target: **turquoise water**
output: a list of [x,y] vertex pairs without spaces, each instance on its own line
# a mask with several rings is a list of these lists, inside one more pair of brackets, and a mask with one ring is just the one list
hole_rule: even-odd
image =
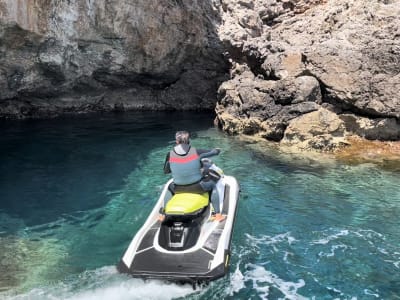
[[[400,299],[400,172],[384,171],[371,164],[347,165],[325,158],[312,159],[285,154],[226,136],[212,126],[213,115],[188,113],[146,113],[146,114],[100,115],[39,121],[2,121],[0,127],[0,299]],[[115,265],[152,208],[167,177],[161,172],[165,154],[173,143],[174,131],[186,128],[194,133],[193,144],[200,148],[220,146],[222,154],[214,160],[227,173],[238,178],[242,189],[233,239],[230,275],[194,291],[191,286],[135,279],[117,273]]]

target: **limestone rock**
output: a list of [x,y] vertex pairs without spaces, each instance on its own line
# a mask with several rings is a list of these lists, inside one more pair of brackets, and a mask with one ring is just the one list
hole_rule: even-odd
[[[223,56],[223,49],[217,35],[215,24],[219,18],[210,2],[194,2],[159,0],[138,1],[120,0],[103,0],[95,1],[77,0],[69,1],[51,0],[23,1],[1,0],[0,8],[0,116],[22,117],[49,116],[64,112],[78,112],[94,110],[113,110],[117,101],[119,109],[139,108],[148,109],[213,109],[215,104],[217,87],[226,74],[226,66]],[[108,99],[117,95],[118,100]]]
[[[248,90],[240,101],[231,106],[225,101],[226,94],[220,94],[217,106],[217,119],[222,119],[226,109],[233,116],[242,121],[230,121],[232,132],[244,133],[243,126],[234,131],[233,124],[245,124],[251,118],[257,117],[259,130],[252,130],[254,135],[260,135],[267,139],[278,140],[283,139],[285,143],[304,143],[303,148],[332,149],[344,141],[338,139],[350,134],[356,134],[371,139],[391,140],[399,139],[400,99],[398,95],[400,90],[400,0],[385,1],[373,0],[369,1],[353,0],[304,1],[298,0],[255,0],[250,4],[240,5],[238,1],[225,1],[225,9],[219,7],[222,22],[218,32],[226,47],[233,67],[240,63],[242,69],[248,68],[257,80],[268,82],[268,87],[262,90],[262,96]],[[240,21],[241,14],[249,14],[249,10],[257,11],[263,24],[256,36],[243,31]],[[239,78],[245,75],[238,73],[230,74],[234,84],[229,94],[243,95],[242,89],[251,89],[250,85],[244,85]],[[312,122],[314,127],[320,121],[321,133],[309,129],[310,134],[302,134],[299,125],[300,121]],[[327,126],[323,121],[327,118],[338,124],[337,131]],[[255,85],[253,88],[260,92]],[[255,100],[261,98],[265,101]]]
[[319,83],[314,77],[310,76],[299,76],[301,77],[287,79],[283,80],[277,81],[274,91],[274,98],[276,102],[284,105],[293,104],[304,102],[311,102],[322,103],[322,97],[320,88]]
[[400,140],[400,123],[393,118],[384,118],[370,119],[350,114],[340,114],[340,119],[344,121],[346,126],[347,131],[370,140]]
[[[21,117],[52,116],[64,112],[84,112],[102,110],[157,109],[215,109],[217,123],[229,133],[255,135],[266,139],[288,143],[304,143],[303,148],[334,149],[347,134],[356,134],[371,139],[392,140],[399,139],[400,105],[400,0],[383,1],[377,0],[216,0],[209,1],[153,0],[142,1],[116,0],[50,0],[22,1],[0,0],[0,116]],[[314,124],[321,122],[319,129],[300,129],[301,120]],[[335,131],[325,121],[330,120],[337,125]]]
[[314,77],[308,76],[301,76],[297,78],[287,78],[281,81],[265,80],[255,77],[248,67],[236,64],[236,70],[241,70],[232,74],[233,78],[223,83],[220,87],[218,92],[220,97],[216,107],[217,117],[222,129],[232,134],[247,134],[260,136],[268,140],[279,141],[283,138],[286,127],[290,124],[291,120],[301,115],[320,109],[321,93],[318,81]]
[[286,129],[284,136],[281,143],[285,144],[296,145],[299,149],[306,150],[314,149],[323,150],[332,150],[340,147],[346,144],[345,137],[345,127],[344,123],[336,114],[326,109],[322,108],[316,111],[304,114],[293,120]]

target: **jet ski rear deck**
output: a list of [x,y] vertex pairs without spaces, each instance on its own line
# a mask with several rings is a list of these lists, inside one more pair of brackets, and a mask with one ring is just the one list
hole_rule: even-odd
[[164,245],[163,238],[159,236],[164,234],[162,226],[170,226],[164,222],[158,220],[159,212],[164,203],[164,197],[168,196],[168,186],[171,180],[166,184],[158,201],[145,223],[135,236],[121,260],[118,266],[118,270],[123,273],[128,273],[134,277],[163,279],[182,282],[207,282],[222,277],[227,273],[229,266],[231,240],[239,193],[239,186],[235,178],[231,176],[222,176],[216,186],[220,197],[221,207],[221,212],[226,215],[226,219],[220,222],[212,220],[210,206],[200,213],[201,223],[199,227],[198,239],[194,241],[192,246],[186,249],[172,250]]
[[[217,245],[214,240],[219,237],[213,235],[207,243],[201,248],[195,251],[186,253],[167,253],[158,251],[149,245],[154,239],[160,225],[155,224],[144,238],[129,269],[126,269],[125,265],[122,261],[119,266],[119,270],[125,273],[128,273],[135,277],[150,278],[160,278],[169,280],[184,281],[209,281],[224,276],[226,272],[227,265],[222,264],[210,272],[210,261],[212,261],[215,254]],[[223,224],[218,226],[218,230],[222,230]],[[229,258],[228,253],[226,253],[227,263]]]

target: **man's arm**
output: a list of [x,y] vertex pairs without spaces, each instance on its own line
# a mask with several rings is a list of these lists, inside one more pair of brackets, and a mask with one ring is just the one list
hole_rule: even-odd
[[197,149],[197,153],[199,154],[200,159],[205,158],[206,158],[217,155],[222,151],[218,148],[214,148],[216,149],[209,150],[201,149]]
[[165,162],[164,163],[164,167],[163,169],[165,174],[167,174],[171,173],[170,164],[169,162],[170,154],[169,152],[166,156]]

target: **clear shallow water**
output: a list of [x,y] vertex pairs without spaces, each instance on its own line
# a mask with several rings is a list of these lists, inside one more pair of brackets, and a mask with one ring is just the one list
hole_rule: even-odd
[[[110,115],[40,121],[0,122],[0,299],[11,299],[400,299],[400,174],[381,170],[370,164],[350,166],[327,160],[321,162],[281,154],[269,148],[260,153],[254,145],[226,136],[212,127],[212,115],[187,113],[149,113],[144,114]],[[228,174],[232,174],[240,181],[242,190],[233,239],[231,269],[229,276],[193,291],[191,286],[170,284],[158,281],[143,281],[118,274],[115,265],[152,208],[167,177],[161,171],[166,152],[173,143],[172,138],[175,131],[184,128],[195,133],[194,144],[200,148],[219,146],[224,152],[214,160]]]

